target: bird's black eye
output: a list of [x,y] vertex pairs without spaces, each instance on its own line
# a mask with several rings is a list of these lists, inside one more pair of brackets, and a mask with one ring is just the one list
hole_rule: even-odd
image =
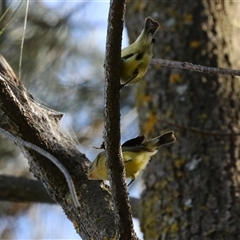
[[143,54],[142,53],[138,53],[136,57],[136,60],[141,60],[143,56]]
[[154,44],[156,41],[157,40],[153,38],[152,40],[152,44]]

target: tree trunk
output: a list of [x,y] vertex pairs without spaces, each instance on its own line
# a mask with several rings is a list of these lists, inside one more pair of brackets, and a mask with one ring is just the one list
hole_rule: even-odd
[[[152,136],[168,130],[174,130],[178,141],[167,148],[162,148],[160,152],[149,164],[144,174],[146,188],[142,195],[141,227],[146,239],[228,239],[240,239],[239,197],[238,170],[239,138],[234,133],[239,132],[240,94],[240,84],[236,77],[201,74],[178,69],[161,68],[152,64],[138,87],[136,101],[140,118],[140,126],[142,133]],[[162,25],[162,29],[155,36],[157,41],[154,46],[154,57],[165,59],[190,62],[213,67],[240,68],[237,55],[239,51],[239,29],[236,23],[238,4],[226,1],[197,0],[199,1],[133,1],[128,4],[127,9],[126,23],[130,38],[132,42],[140,32],[144,22],[144,18],[150,15]]]

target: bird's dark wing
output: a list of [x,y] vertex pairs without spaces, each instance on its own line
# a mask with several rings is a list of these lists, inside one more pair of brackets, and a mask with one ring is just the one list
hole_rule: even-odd
[[140,135],[142,136],[139,136],[135,138],[131,139],[127,141],[122,144],[122,147],[130,147],[142,145],[142,144],[144,141],[146,137],[144,135]]
[[126,60],[134,56],[136,53],[131,53],[127,55],[121,57],[122,60]]

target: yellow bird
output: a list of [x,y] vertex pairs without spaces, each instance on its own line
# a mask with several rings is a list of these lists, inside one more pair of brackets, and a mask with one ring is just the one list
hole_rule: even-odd
[[[131,178],[131,181],[128,186],[134,181],[141,170],[145,168],[149,161],[152,156],[158,152],[158,147],[164,145],[169,144],[175,142],[176,139],[173,132],[171,131],[152,139],[146,141],[146,137],[144,135],[136,137],[136,138],[129,140],[122,145],[122,152],[125,168],[127,178]],[[106,164],[106,155],[104,150],[103,152],[99,153],[91,165],[88,172],[88,178],[92,180],[108,180],[108,174]]]
[[122,87],[128,84],[133,84],[139,81],[145,74],[147,70],[150,61],[153,55],[152,51],[152,47],[155,40],[153,37],[156,32],[159,28],[159,23],[150,17],[145,18],[145,24],[144,28],[139,36],[134,43],[125,48],[121,52],[122,65],[121,72],[121,87]]

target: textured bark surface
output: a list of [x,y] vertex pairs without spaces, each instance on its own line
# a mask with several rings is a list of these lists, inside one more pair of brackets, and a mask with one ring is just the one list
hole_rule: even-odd
[[115,222],[116,217],[114,212],[110,193],[107,188],[97,181],[89,181],[86,174],[89,162],[84,155],[78,151],[76,142],[68,135],[62,133],[59,124],[62,114],[58,113],[46,108],[35,102],[19,80],[15,76],[12,70],[6,64],[2,58],[0,64],[0,126],[3,128],[27,141],[40,147],[55,156],[67,169],[71,176],[75,186],[80,204],[80,208],[76,209],[73,204],[66,181],[62,173],[58,170],[56,166],[47,159],[33,151],[22,149],[29,161],[30,169],[33,174],[43,183],[49,194],[52,198],[61,205],[67,216],[73,223],[76,230],[83,239],[103,239],[104,237],[111,239],[115,236],[117,229]]
[[120,145],[120,80],[121,58],[121,45],[123,25],[123,21],[125,9],[125,0],[112,0],[110,3],[110,7],[108,19],[107,39],[106,46],[106,56],[104,65],[105,69],[105,86],[104,95],[105,99],[104,120],[105,131],[104,136],[106,150],[107,164],[110,180],[111,190],[116,213],[117,216],[115,220],[119,230],[118,232],[119,238],[123,240],[138,239],[134,230],[133,227],[132,217],[130,204],[128,196],[127,187],[125,180],[124,165],[122,159]]
[[[163,68],[151,65],[144,79],[139,85],[136,98],[136,102],[139,112],[142,133],[153,136],[167,130],[174,130],[178,141],[168,148],[162,148],[159,154],[151,162],[144,173],[146,189],[142,195],[141,227],[144,233],[145,239],[217,239],[239,239],[240,231],[239,179],[237,166],[239,165],[239,137],[225,137],[218,135],[210,135],[193,132],[167,124],[165,119],[187,126],[211,131],[226,132],[239,132],[240,94],[240,85],[237,78],[189,72],[178,69]],[[157,41],[154,47],[154,57],[210,66],[214,67],[239,68],[237,61],[239,53],[239,44],[235,44],[239,36],[239,29],[236,24],[238,4],[225,1],[197,0],[199,1],[138,1],[130,2],[127,7],[126,21],[131,43],[140,32],[145,17],[150,16],[162,24],[162,29],[155,37]]]
[[[42,183],[40,181],[23,177],[19,177],[3,175],[0,175],[0,201],[17,202],[24,202],[22,203],[31,202],[52,204],[56,204],[56,202],[55,201],[51,199]],[[131,197],[130,200],[131,208],[133,217],[138,218],[139,218],[140,200],[137,198]]]

